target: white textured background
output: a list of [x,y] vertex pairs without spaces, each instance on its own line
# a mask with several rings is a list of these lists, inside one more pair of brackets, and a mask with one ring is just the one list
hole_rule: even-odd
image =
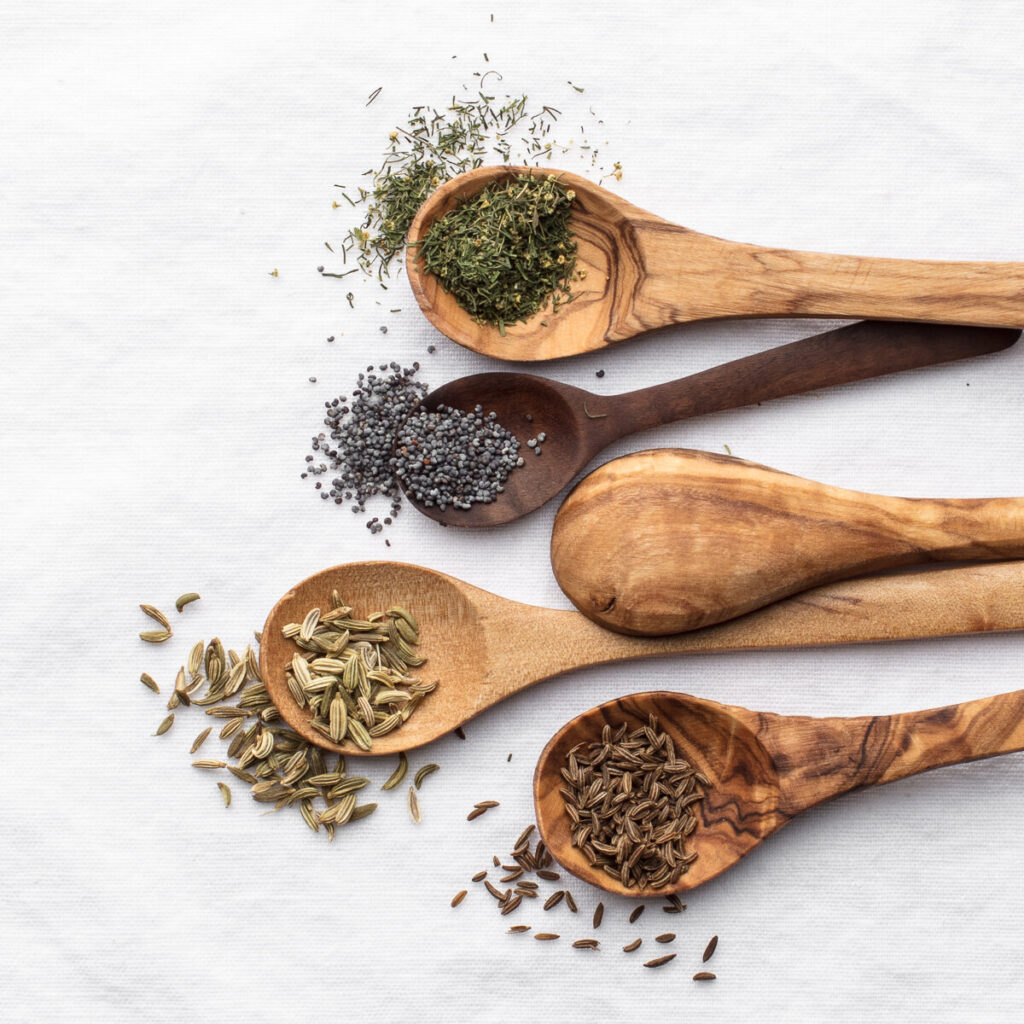
[[[1022,1015],[1024,756],[1009,756],[853,795],[808,814],[736,869],[691,896],[682,918],[652,909],[630,928],[627,902],[609,901],[599,955],[570,950],[598,898],[575,884],[581,919],[554,910],[543,922],[565,936],[557,945],[514,937],[479,891],[453,912],[448,899],[531,819],[531,769],[547,737],[570,716],[629,690],[669,687],[776,712],[855,715],[926,707],[1020,687],[1021,637],[970,638],[861,649],[744,654],[589,670],[543,685],[470,723],[465,744],[450,738],[412,758],[444,765],[423,787],[423,825],[410,824],[401,792],[383,794],[378,813],[328,845],[289,814],[261,819],[239,784],[226,812],[210,777],[189,768],[188,746],[205,716],[186,712],[166,737],[151,738],[164,704],[136,681],[146,669],[168,687],[191,642],[216,634],[238,647],[289,585],[330,563],[391,556],[432,566],[519,601],[565,606],[549,569],[547,541],[557,502],[520,524],[488,534],[445,532],[408,512],[390,533],[390,551],[349,512],[320,501],[298,475],[321,400],[348,389],[356,369],[374,359],[424,360],[429,384],[494,365],[439,338],[415,310],[403,277],[378,310],[366,286],[353,313],[342,299],[349,286],[314,274],[352,219],[330,202],[381,154],[385,134],[417,102],[441,103],[479,68],[502,71],[506,89],[567,110],[563,140],[590,104],[606,124],[589,135],[625,166],[621,195],[668,218],[723,237],[811,249],[906,257],[1023,259],[1024,10],[1016,0],[660,3],[393,3],[389,2],[0,2],[0,397],[3,516],[0,538],[3,794],[0,889],[0,1019],[21,1021],[534,1020],[1011,1021]],[[672,444],[723,450],[837,485],[889,493],[974,496],[1021,493],[1021,350],[666,428],[608,453]],[[652,384],[825,328],[826,323],[747,323],[691,327],[543,369],[557,378],[611,392]],[[202,592],[164,648],[141,645],[139,600],[169,607],[179,591]],[[654,973],[617,947],[672,926],[678,960]],[[714,985],[690,982],[708,937],[721,934]],[[484,797],[503,805],[471,825],[463,814]]]

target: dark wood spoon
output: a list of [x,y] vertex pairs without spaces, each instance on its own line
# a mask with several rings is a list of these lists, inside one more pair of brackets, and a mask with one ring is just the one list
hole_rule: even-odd
[[[648,212],[578,175],[546,168],[491,166],[468,171],[445,183],[425,201],[410,227],[407,269],[414,294],[427,318],[447,337],[478,352],[506,360],[529,361],[552,359],[600,349],[658,327],[694,321],[735,317],[805,317],[900,320],[1024,328],[1024,263],[929,261],[874,258],[795,251],[728,241],[674,224]],[[526,323],[507,326],[505,337],[494,327],[476,323],[440,285],[436,278],[422,269],[416,247],[436,219],[488,185],[520,174],[555,175],[576,194],[571,223],[578,246],[577,265],[587,276],[572,286],[576,298],[555,313],[540,311]]]
[[[693,889],[733,866],[769,836],[806,809],[858,787],[892,782],[934,768],[1024,750],[1024,690],[935,709],[896,715],[823,719],[758,712],[672,692],[642,693],[607,702],[571,720],[548,742],[537,763],[533,788],[538,827],[550,852],[567,871],[609,892],[636,897],[649,897]],[[678,752],[711,780],[703,800],[695,805],[699,823],[686,848],[699,856],[676,884],[660,889],[629,889],[594,865],[571,843],[570,825],[559,790],[568,753],[576,744],[599,739],[603,725],[627,723],[630,729],[645,725],[650,714],[658,715],[660,727],[671,736]]]
[[[510,475],[503,492],[492,504],[473,504],[470,509],[437,508],[409,499],[418,510],[436,521],[459,527],[488,527],[514,521],[542,506],[566,487],[597,453],[614,441],[639,431],[713,412],[905,370],[1007,349],[1020,336],[1018,330],[864,321],[745,357],[679,380],[621,395],[599,396],[573,386],[522,373],[484,373],[457,379],[428,394],[424,404],[433,409],[442,404],[470,410],[479,404],[487,412],[495,411],[501,424],[518,436],[525,464]],[[542,432],[547,435],[539,457],[525,443]]]

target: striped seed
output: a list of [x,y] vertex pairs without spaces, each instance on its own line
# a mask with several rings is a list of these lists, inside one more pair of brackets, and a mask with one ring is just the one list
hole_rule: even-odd
[[677,954],[668,954],[645,962],[643,966],[647,968],[655,968],[667,963],[674,959]]
[[353,822],[369,816],[377,809],[378,804],[374,802],[356,806],[353,810],[349,820]]
[[475,882],[479,882],[484,880],[487,876],[487,870],[483,870],[473,875],[471,881]]
[[421,814],[417,797],[414,789],[411,785],[408,792],[408,804],[411,818],[414,823],[420,823],[421,819]]
[[518,849],[524,845],[536,827],[533,823],[523,831],[514,844],[514,849]]
[[642,942],[642,938],[638,938],[623,947],[623,952],[632,952],[636,950],[641,946]]
[[693,977],[693,981],[704,981],[715,980],[717,976],[713,973],[708,971],[703,971],[696,973]]
[[151,605],[145,604],[140,604],[140,609],[148,616],[156,621],[162,626],[164,630],[170,631],[170,623],[166,616],[158,609]]
[[632,911],[629,917],[629,923],[634,923],[638,920],[645,910],[645,904],[640,904]]
[[711,958],[715,951],[718,943],[718,936],[714,935],[709,942],[702,956],[702,962],[706,962]]
[[568,908],[572,913],[577,913],[578,909],[577,905],[572,895],[569,891],[565,891],[565,901]]
[[420,768],[416,773],[414,779],[415,788],[419,789],[427,776],[439,770],[439,765],[434,763],[430,763]]
[[530,930],[531,926],[525,925],[514,925],[516,926],[511,926],[508,930],[509,933],[524,933]]
[[486,800],[474,804],[474,808],[486,810],[490,808],[500,806],[499,801]]
[[451,907],[456,907],[463,901],[467,894],[467,890],[461,890],[451,899]]
[[659,943],[669,943],[675,940],[676,936],[674,932],[660,934],[654,940]]
[[220,791],[226,808],[231,806],[232,793],[229,786],[222,782],[218,782],[218,787]]
[[550,895],[543,905],[543,909],[546,911],[551,909],[560,903],[566,894],[564,890],[558,890]]
[[534,936],[535,939],[541,941],[557,940],[560,936],[556,933],[536,933]]
[[592,950],[598,950],[600,945],[599,940],[594,939],[583,939],[577,940],[572,943],[573,948],[587,949]]
[[476,808],[468,814],[466,820],[471,821],[480,816],[486,813],[486,808]]
[[514,894],[506,901],[500,912],[502,916],[512,912],[519,906],[522,900],[522,896],[518,894]]
[[175,716],[172,713],[163,720],[158,727],[154,735],[159,736],[167,732],[173,725]]
[[194,754],[202,745],[210,734],[212,727],[208,727],[197,735],[190,749],[190,754]]
[[225,762],[217,760],[208,759],[204,760],[192,761],[192,766],[203,769],[219,769],[227,767]]
[[506,883],[514,881],[524,874],[524,869],[521,867],[517,867],[507,875],[498,879],[502,883]]
[[142,673],[140,677],[140,681],[151,690],[156,693],[160,693],[159,687],[155,680],[151,676],[146,673]]
[[538,877],[544,880],[555,881],[560,879],[560,874],[556,872],[544,869],[536,871]]
[[139,638],[148,643],[161,643],[169,639],[173,635],[170,630],[165,629],[161,630],[139,632]]
[[200,594],[193,592],[188,592],[178,597],[175,602],[175,606],[178,612],[181,613],[184,607],[189,604],[200,599]]
[[599,902],[594,912],[593,919],[593,926],[595,929],[600,926],[603,918],[604,908],[603,902]]

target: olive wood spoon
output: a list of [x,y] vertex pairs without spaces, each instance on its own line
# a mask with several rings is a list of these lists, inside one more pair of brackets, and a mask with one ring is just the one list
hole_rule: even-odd
[[[804,317],[903,320],[1024,328],[1024,262],[959,262],[872,258],[785,250],[729,241],[680,227],[641,209],[588,180],[566,171],[501,165],[477,168],[447,181],[425,201],[410,226],[406,264],[413,292],[426,317],[445,335],[467,348],[502,359],[529,361],[551,359],[599,349],[652,329],[691,321],[744,317]],[[497,328],[477,323],[421,264],[417,248],[435,220],[453,210],[460,199],[474,196],[490,183],[522,174],[554,174],[576,194],[571,223],[578,246],[577,267],[586,277],[573,283],[574,300],[554,312],[541,310],[528,321],[507,326],[504,337]]]
[[[487,412],[495,411],[499,422],[519,438],[524,465],[511,473],[502,493],[492,503],[474,503],[469,509],[439,508],[408,498],[421,513],[452,527],[488,527],[511,522],[539,508],[566,487],[597,453],[613,442],[632,433],[696,416],[882,375],[1006,349],[1020,337],[1018,330],[865,321],[786,344],[671,382],[620,395],[598,396],[573,386],[522,373],[485,373],[459,378],[428,394],[424,403],[430,410],[445,404],[464,411],[479,405]],[[525,442],[542,432],[547,435],[538,458]]]
[[383,755],[411,749],[441,737],[484,710],[534,683],[586,666],[658,655],[859,643],[1024,629],[1024,562],[953,569],[847,582],[803,594],[733,623],[664,639],[626,637],[604,630],[575,611],[541,608],[508,600],[444,574],[418,566],[394,562],[362,562],[342,565],[314,574],[284,595],[271,611],[261,635],[260,668],[268,692],[286,722],[312,744],[360,755],[352,743],[334,746],[308,724],[308,713],[293,702],[284,677],[296,648],[280,634],[286,623],[300,621],[312,607],[329,608],[332,588],[363,615],[399,603],[417,616],[425,665],[416,672],[419,678],[440,683],[411,718],[394,732],[374,740],[370,754]]
[[[1024,750],[1024,689],[942,708],[895,715],[846,718],[818,718],[758,712],[674,692],[642,693],[607,702],[571,720],[555,734],[540,755],[533,782],[538,829],[549,851],[568,872],[609,892],[636,897],[648,897],[693,889],[724,872],[799,813],[855,788],[892,782],[931,769]],[[699,856],[674,884],[658,889],[630,889],[589,862],[571,842],[571,826],[559,790],[569,751],[577,744],[598,740],[604,725],[646,726],[650,713],[658,717],[660,728],[671,736],[678,755],[708,776],[704,798],[693,806],[699,825],[686,842],[686,850]]]
[[940,499],[886,497],[829,486],[730,456],[683,449],[662,449],[624,456],[605,464],[583,479],[566,498],[555,519],[551,544],[552,566],[560,586],[581,612],[608,629],[645,636],[672,634],[725,621],[811,587],[902,566],[935,562],[999,560],[1024,557],[1024,498]]

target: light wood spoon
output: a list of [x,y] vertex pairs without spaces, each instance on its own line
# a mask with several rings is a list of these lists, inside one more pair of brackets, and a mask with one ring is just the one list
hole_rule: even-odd
[[[1024,328],[1024,263],[924,261],[859,257],[786,250],[728,241],[678,226],[643,210],[578,175],[548,168],[492,166],[469,171],[446,182],[426,200],[410,226],[406,265],[414,294],[428,319],[446,336],[470,349],[502,359],[528,361],[558,358],[602,348],[649,330],[690,321],[745,317],[808,317],[921,321]],[[459,200],[479,193],[487,184],[521,174],[555,174],[576,195],[571,224],[578,244],[577,265],[587,276],[572,287],[577,298],[554,313],[541,311],[525,323],[508,326],[504,338],[496,328],[476,323],[421,265],[416,248],[435,220],[453,210]]]
[[[410,503],[428,517],[454,527],[489,527],[513,521],[541,507],[568,485],[600,450],[623,436],[680,420],[863,379],[1001,350],[1013,344],[1020,335],[1018,330],[937,325],[864,321],[745,357],[675,381],[620,395],[602,396],[562,383],[523,373],[483,373],[457,379],[431,392],[423,402],[430,410],[442,404],[469,411],[479,404],[486,413],[497,412],[498,422],[518,436],[525,464],[510,475],[503,491],[492,504],[477,503],[466,509],[429,507],[409,497]],[[543,432],[542,456],[535,456],[526,441]]]
[[[1024,690],[930,710],[887,716],[847,718],[817,718],[752,711],[679,693],[663,692],[642,693],[607,702],[571,720],[551,739],[540,756],[535,773],[534,792],[538,827],[548,849],[564,868],[585,881],[615,894],[646,897],[691,890],[724,872],[798,814],[826,800],[862,786],[886,784],[933,768],[1024,750]],[[704,798],[694,806],[699,825],[687,842],[687,851],[699,854],[689,869],[675,884],[659,889],[629,889],[590,862],[571,844],[570,825],[559,790],[563,783],[560,773],[573,746],[598,740],[604,724],[643,727],[652,713],[658,716],[660,727],[672,737],[677,753],[710,779]]]
[[811,587],[838,580],[926,562],[983,561],[1024,557],[1024,498],[956,499],[906,499],[846,490],[811,481],[738,458],[684,449],[662,449],[624,456],[606,464],[584,478],[567,497],[555,519],[551,544],[552,565],[559,584],[580,611],[609,629],[646,636],[672,634],[725,621]]
[[397,603],[409,609],[420,621],[421,653],[428,661],[417,673],[424,680],[440,680],[437,688],[403,727],[374,741],[371,755],[395,754],[435,740],[496,703],[537,682],[590,665],[659,655],[843,644],[1024,629],[1024,561],[848,582],[806,593],[732,623],[664,639],[626,637],[604,630],[575,611],[542,608],[510,601],[434,570],[397,562],[362,562],[337,566],[309,577],[283,596],[270,613],[262,633],[260,665],[266,688],[285,721],[308,741],[327,748],[360,754],[350,743],[335,747],[308,724],[308,712],[294,704],[285,681],[285,671],[296,649],[280,632],[287,623],[300,621],[312,607],[329,608],[332,588],[364,615]]

